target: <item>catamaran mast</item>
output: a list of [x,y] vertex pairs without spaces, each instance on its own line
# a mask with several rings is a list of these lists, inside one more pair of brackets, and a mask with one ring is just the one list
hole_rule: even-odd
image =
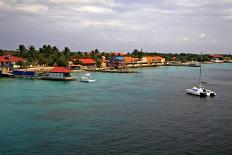
[[201,51],[201,56],[200,69],[199,82],[199,86],[202,82],[201,78],[202,74],[202,53]]

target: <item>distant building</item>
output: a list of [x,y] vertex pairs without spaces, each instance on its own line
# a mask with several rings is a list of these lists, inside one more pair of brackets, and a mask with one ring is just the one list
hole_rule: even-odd
[[210,54],[211,60],[212,62],[219,63],[223,62],[223,56],[219,54],[212,54],[211,56]]
[[143,58],[142,56],[142,61],[143,63],[147,63],[148,65],[157,64],[164,64],[166,60],[164,60],[166,59],[160,56],[144,56]]
[[150,65],[154,62],[152,61],[154,61],[152,56],[145,56],[143,57],[142,58],[142,62],[147,64]]
[[79,65],[74,64],[74,62],[72,62],[76,60],[75,59],[73,61],[69,61],[68,65],[69,63],[68,67],[71,71],[72,70],[76,71],[81,69],[81,65],[77,64]]
[[210,55],[211,58],[220,59],[224,58],[223,57],[222,55],[218,54],[214,54]]
[[106,68],[107,66],[107,61],[105,56],[102,56],[101,64],[101,68]]
[[119,69],[126,68],[126,64],[124,60],[125,60],[124,57],[120,56],[115,56],[117,57],[113,57],[110,61],[109,66],[111,68]]
[[176,57],[172,57],[172,61],[176,61],[178,59]]
[[128,56],[125,56],[124,59],[125,63],[128,64],[132,64],[136,63],[141,59]]
[[155,63],[158,64],[165,64],[165,60],[166,62],[165,58],[164,58],[160,56],[154,56],[153,58]]
[[120,52],[116,54],[119,56],[126,56],[128,54],[125,52]]
[[18,62],[24,62],[25,60],[25,59],[18,57],[17,57],[10,55],[6,55],[4,56],[0,56],[0,67],[3,73],[4,72],[8,72],[12,70],[13,70],[13,68],[16,64]]
[[79,59],[80,64],[84,65],[82,66],[92,67],[96,67],[97,62],[93,59],[91,58],[82,58],[84,59]]

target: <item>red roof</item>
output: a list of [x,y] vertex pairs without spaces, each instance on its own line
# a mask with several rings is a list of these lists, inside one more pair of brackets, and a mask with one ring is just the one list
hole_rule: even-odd
[[94,60],[90,58],[86,58],[82,59],[79,59],[80,62],[84,64],[94,64],[98,63]]
[[71,71],[70,70],[63,67],[55,67],[48,72],[53,73],[70,73]]
[[211,55],[210,56],[210,57],[215,58],[223,58],[223,56],[219,54],[213,54]]
[[6,55],[4,56],[0,56],[0,62],[16,62],[25,61],[25,59],[18,57],[17,57],[10,55]]
[[154,56],[153,58],[159,61],[163,61],[161,60],[164,59],[163,57],[159,56]]

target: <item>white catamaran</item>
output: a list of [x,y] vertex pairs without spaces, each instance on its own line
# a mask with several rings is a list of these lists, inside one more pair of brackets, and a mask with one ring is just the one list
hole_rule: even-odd
[[[186,92],[189,94],[198,96],[203,97],[211,96],[212,97],[216,96],[216,93],[208,89],[206,89],[201,85],[207,82],[203,82],[201,78],[202,74],[202,66],[200,63],[200,73],[199,77],[198,86],[195,86],[189,89],[186,89]],[[201,63],[202,61],[202,52],[201,54]]]

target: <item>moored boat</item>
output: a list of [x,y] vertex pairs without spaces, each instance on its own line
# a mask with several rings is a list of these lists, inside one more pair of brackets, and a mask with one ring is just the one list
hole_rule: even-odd
[[85,82],[90,83],[97,81],[95,79],[91,78],[91,74],[89,73],[85,73],[87,74],[82,75],[80,79],[81,82]]
[[[189,89],[186,89],[187,94],[190,94],[203,97],[209,96],[212,97],[216,96],[216,93],[208,89],[206,89],[200,84],[205,84],[208,82],[203,82],[201,78],[202,74],[202,67],[200,63],[200,73],[199,78],[198,87],[194,87]],[[202,52],[201,54],[201,63],[202,61]]]
[[186,89],[186,91],[187,93],[193,95],[202,97],[206,97],[207,96],[207,92],[205,90],[201,88],[193,87],[194,88]]

